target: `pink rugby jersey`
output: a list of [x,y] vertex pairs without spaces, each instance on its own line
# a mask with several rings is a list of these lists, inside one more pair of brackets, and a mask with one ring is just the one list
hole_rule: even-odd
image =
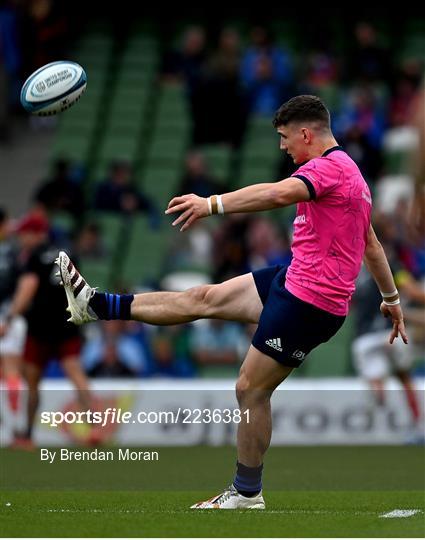
[[355,281],[359,273],[366,246],[371,213],[371,197],[369,189],[356,164],[340,147],[336,146],[326,151],[322,156],[311,160],[297,170],[292,176],[304,181],[311,195],[311,201],[298,203],[294,227],[292,248],[293,258],[287,272],[285,286],[294,296],[321,309],[336,315],[344,315],[348,313],[350,299],[355,289]]

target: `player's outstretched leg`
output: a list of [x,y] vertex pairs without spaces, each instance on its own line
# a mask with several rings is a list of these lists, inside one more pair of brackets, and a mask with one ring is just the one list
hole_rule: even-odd
[[216,318],[257,324],[263,307],[252,274],[250,273],[233,278],[220,284],[199,286],[180,292],[153,292],[125,295],[98,292],[87,284],[65,252],[61,251],[56,261],[59,266],[59,271],[68,301],[68,310],[71,314],[70,321],[78,325],[99,319],[106,320],[116,319],[127,320],[134,320],[157,325],[171,325],[190,322],[202,318]]
[[262,481],[263,457],[269,446],[272,432],[270,398],[276,387],[289,375],[293,368],[283,365],[251,346],[241,368],[240,373],[236,386],[236,392],[241,414],[241,421],[238,427],[237,445],[238,449],[238,457],[236,474],[232,485],[221,494],[208,500],[193,505],[191,509],[265,509],[265,504],[262,492]]

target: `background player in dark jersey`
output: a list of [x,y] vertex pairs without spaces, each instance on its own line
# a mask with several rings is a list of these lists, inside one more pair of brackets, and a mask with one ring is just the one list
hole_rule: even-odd
[[[79,356],[81,348],[81,338],[79,329],[67,322],[64,310],[66,305],[53,262],[57,254],[57,248],[48,242],[49,224],[45,217],[34,212],[23,218],[18,224],[16,231],[23,250],[25,261],[9,311],[9,317],[12,318],[19,314],[25,314],[28,326],[28,331],[24,355],[24,374],[28,387],[28,411],[26,432],[16,442],[23,445],[30,444],[33,423],[39,402],[39,383],[46,364],[52,359],[58,359],[66,376],[71,380],[78,392],[81,405],[85,408],[89,408],[89,390],[88,381],[79,363]],[[55,317],[51,317],[52,309],[56,313]]]

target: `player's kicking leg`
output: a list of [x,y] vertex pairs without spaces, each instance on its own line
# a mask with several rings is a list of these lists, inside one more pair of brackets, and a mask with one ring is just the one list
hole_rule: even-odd
[[[182,292],[157,292],[134,295],[119,295],[97,292],[87,284],[64,252],[60,252],[57,262],[65,289],[72,323],[79,324],[99,319],[131,319],[158,325],[170,325],[189,322],[201,318],[216,318],[243,322],[258,323],[263,312],[263,302],[273,280],[281,276],[277,269],[267,270],[255,279],[252,273],[240,276],[217,285],[205,285]],[[242,410],[250,409],[249,423],[240,423],[238,434],[238,468],[234,483],[219,496],[191,507],[198,509],[236,509],[240,508],[263,509],[264,505],[261,488],[262,458],[270,443],[271,429],[270,397],[274,389],[288,376],[292,368],[278,362],[260,349],[267,346],[262,341],[260,347],[251,347],[242,368],[237,385],[237,396]],[[276,317],[271,317],[281,330],[281,326]],[[273,328],[269,337],[276,334]]]
[[257,323],[263,307],[252,274],[242,275],[220,284],[199,286],[182,292],[156,292],[133,295],[122,295],[96,292],[82,277],[65,252],[61,251],[57,260],[60,275],[66,293],[71,322],[79,325],[100,319],[106,320],[117,319],[126,320],[130,319],[156,325],[171,325],[193,321],[202,318],[217,318],[242,322]]
[[[273,392],[280,383],[289,375],[293,368],[280,364],[270,357],[251,346],[245,360],[242,365],[236,387],[236,392],[241,414],[241,422],[238,426],[237,443],[238,459],[236,475],[233,484],[222,493],[208,500],[195,504],[190,508],[197,509],[265,509],[265,503],[262,494],[262,480],[263,458],[270,444],[272,428],[270,399]],[[243,413],[248,410],[249,416]]]

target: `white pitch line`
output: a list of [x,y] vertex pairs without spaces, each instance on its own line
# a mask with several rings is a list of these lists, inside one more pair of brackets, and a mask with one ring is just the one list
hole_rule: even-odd
[[392,511],[384,514],[382,514],[378,517],[385,518],[403,518],[410,517],[419,513],[422,513],[422,510],[418,509],[396,509]]
[[[186,514],[195,515],[200,512],[193,509],[175,510],[139,510],[135,509],[131,510],[103,509],[39,509],[39,512],[45,513],[89,513],[126,514]],[[243,510],[235,510],[231,513],[236,513],[245,514],[254,513],[258,515],[268,514],[295,515],[327,515],[331,516],[342,515],[346,516],[359,515],[367,515],[372,516],[377,514],[376,512],[368,511],[341,511],[319,510],[252,510],[247,509]],[[202,509],[200,514],[207,515],[214,513],[215,509]]]
[[[258,515],[270,514],[291,515],[317,515],[340,516],[377,516],[380,518],[406,518],[424,512],[419,509],[396,509],[390,512],[378,514],[377,512],[369,511],[344,511],[289,509],[287,510],[263,510],[251,511],[247,510],[235,510],[231,513],[246,514],[254,513]],[[86,513],[101,514],[105,513],[110,514],[185,514],[196,515],[197,511],[192,509],[176,510],[157,510],[131,509],[102,509],[88,508],[84,509],[68,508],[56,508],[52,509],[39,509],[39,513]],[[201,515],[208,515],[214,512],[214,510],[205,509],[201,511]],[[16,506],[13,510],[17,510]]]

